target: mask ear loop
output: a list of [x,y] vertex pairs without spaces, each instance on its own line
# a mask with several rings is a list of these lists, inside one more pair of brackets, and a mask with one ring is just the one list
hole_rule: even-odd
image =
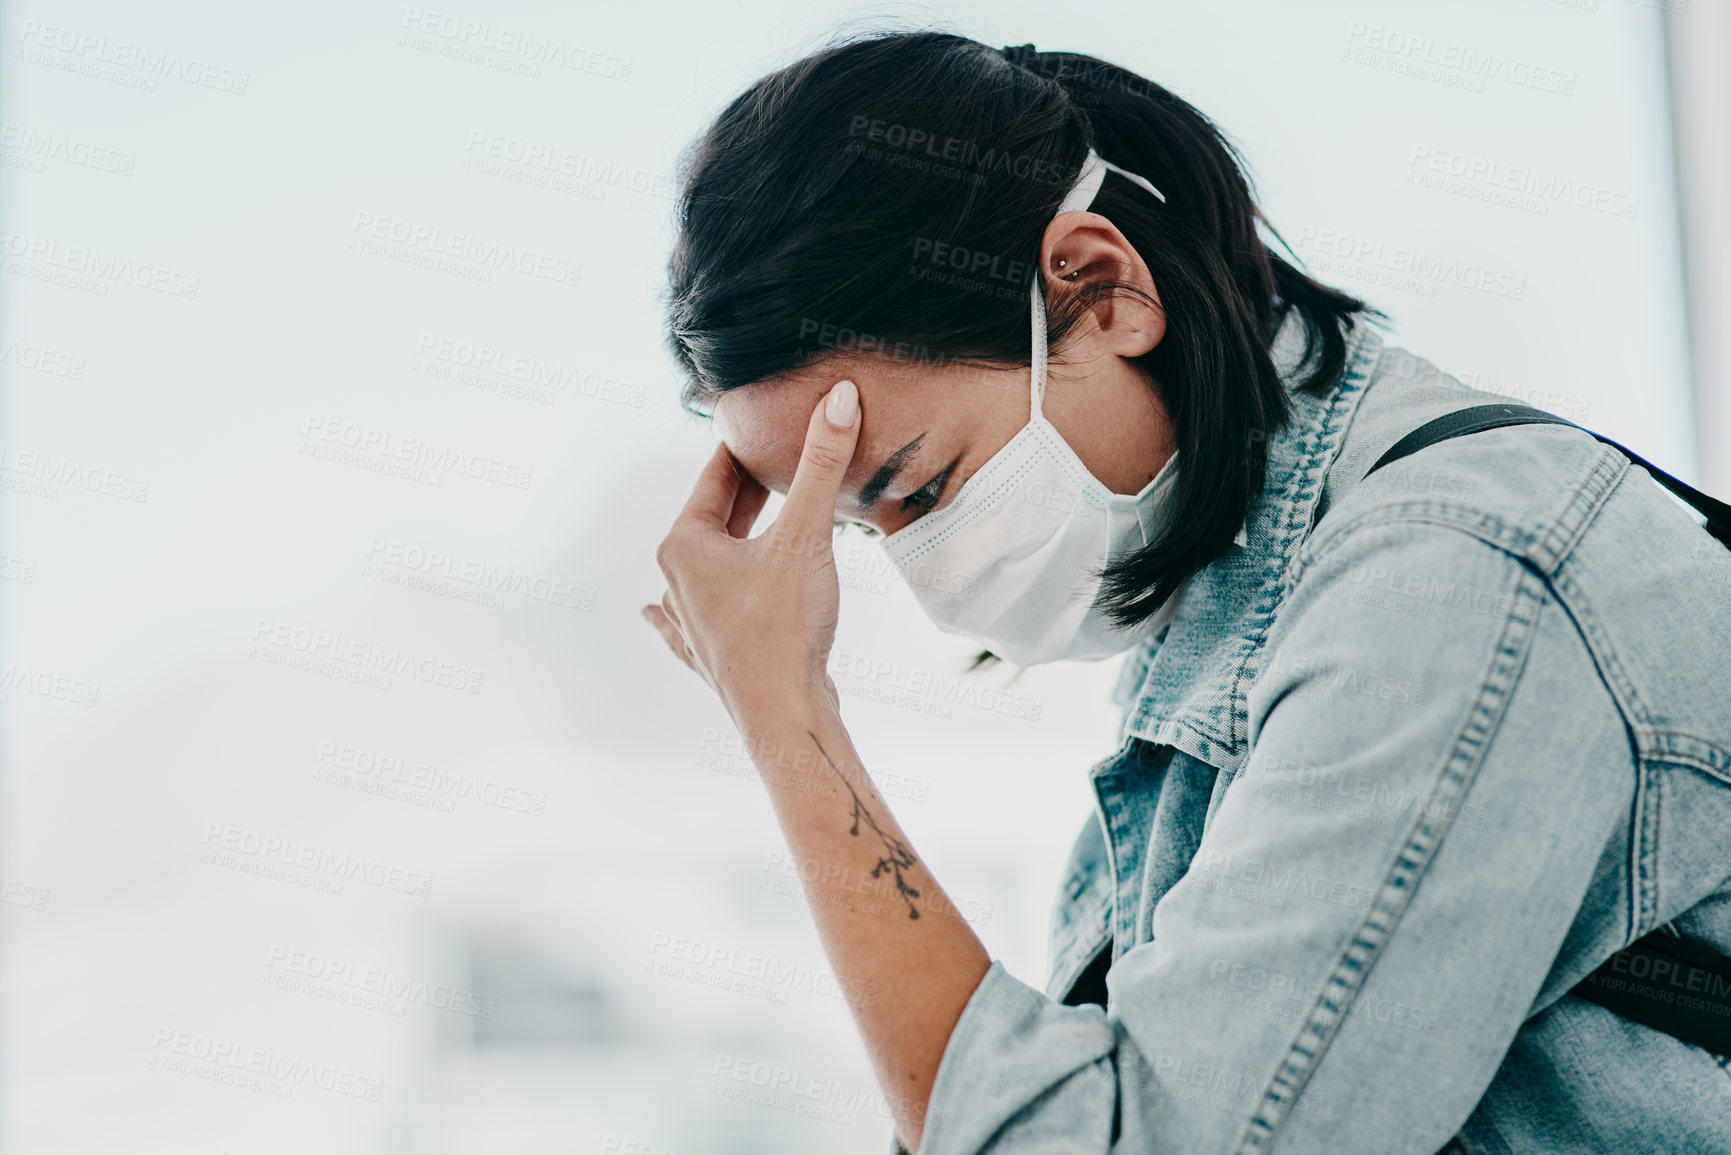
[[1042,408],[1048,358],[1046,314],[1044,307],[1040,276],[1036,274],[1031,285],[1030,304],[1032,331],[1032,340],[1030,398],[1030,423],[1043,418]]
[[[1054,217],[1068,211],[1086,211],[1096,197],[1108,170],[1116,172],[1140,186],[1164,203],[1164,194],[1145,178],[1105,160],[1090,147],[1075,183],[1068,192],[1054,213]],[[1047,329],[1041,276],[1037,270],[1030,290],[1031,342],[1030,421],[1041,418],[1048,362]]]

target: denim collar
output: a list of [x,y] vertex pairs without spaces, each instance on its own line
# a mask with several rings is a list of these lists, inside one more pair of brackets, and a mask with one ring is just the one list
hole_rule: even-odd
[[1247,751],[1248,693],[1257,676],[1263,643],[1277,610],[1288,592],[1288,566],[1308,533],[1327,472],[1335,460],[1381,350],[1382,339],[1368,324],[1357,320],[1348,332],[1345,367],[1333,386],[1321,394],[1296,389],[1304,342],[1303,320],[1291,309],[1270,346],[1274,363],[1287,388],[1290,420],[1268,440],[1266,483],[1247,514],[1243,541],[1188,579],[1168,630],[1130,651],[1119,674],[1114,700],[1125,708],[1119,744],[1133,737],[1174,747],[1218,769],[1236,768]]

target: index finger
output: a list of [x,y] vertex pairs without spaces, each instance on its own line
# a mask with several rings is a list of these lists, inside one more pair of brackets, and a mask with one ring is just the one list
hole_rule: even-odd
[[784,504],[777,520],[813,533],[831,530],[836,522],[835,505],[840,487],[857,448],[861,424],[858,388],[852,381],[844,379],[837,382],[812,411],[802,452]]

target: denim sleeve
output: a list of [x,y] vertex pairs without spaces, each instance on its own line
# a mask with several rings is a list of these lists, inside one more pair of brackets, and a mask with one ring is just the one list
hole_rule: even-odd
[[1516,558],[1460,530],[1416,521],[1368,519],[1313,543],[1271,631],[1243,721],[1249,747],[1184,876],[1154,907],[1150,924],[1109,973],[1110,1008],[1060,1005],[993,964],[959,1019],[939,1067],[919,1155],[1166,1153],[1432,1155],[1458,1133],[1494,1076],[1579,915],[1590,883],[1633,798],[1632,753],[1619,712],[1568,617],[1537,573]]

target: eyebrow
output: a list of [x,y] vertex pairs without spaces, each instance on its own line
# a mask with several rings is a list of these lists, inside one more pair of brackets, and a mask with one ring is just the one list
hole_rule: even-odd
[[923,432],[891,454],[861,488],[857,501],[858,508],[864,510],[874,504],[901,473],[927,434]]

